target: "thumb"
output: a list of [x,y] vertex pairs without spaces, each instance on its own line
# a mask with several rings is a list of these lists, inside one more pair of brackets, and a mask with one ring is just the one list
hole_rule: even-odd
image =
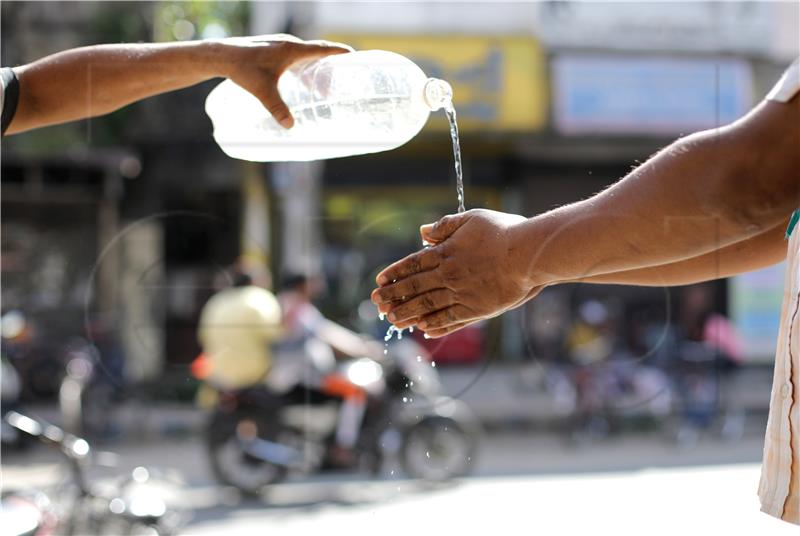
[[259,91],[255,95],[280,125],[287,129],[291,128],[294,124],[294,120],[287,105],[283,101],[277,89],[277,78],[269,81],[261,87]]
[[466,213],[458,213],[460,214],[449,215],[445,216],[433,224],[427,224],[420,227],[420,233],[423,241],[433,245],[443,241],[449,237],[470,218]]

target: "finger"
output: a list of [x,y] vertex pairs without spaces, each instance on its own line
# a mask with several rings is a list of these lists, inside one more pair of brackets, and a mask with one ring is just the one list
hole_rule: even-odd
[[414,274],[434,269],[439,265],[439,252],[434,248],[426,248],[410,255],[391,265],[377,275],[376,281],[379,286],[383,286],[397,281]]
[[287,129],[291,128],[294,124],[294,120],[287,106],[283,101],[277,89],[277,76],[270,77],[262,83],[258,90],[253,93],[280,125]]
[[346,52],[354,52],[355,50],[353,47],[347,44],[334,41],[319,39],[321,40],[309,40],[305,43],[331,48],[342,49]]
[[477,318],[470,309],[462,305],[454,305],[426,315],[417,323],[418,328],[426,332],[438,330],[461,323],[474,320]]
[[291,34],[283,33],[278,33],[274,34],[264,34],[256,36],[242,37],[237,38],[235,37],[229,39],[240,39],[248,42],[261,43],[271,43],[279,41],[285,41],[299,43],[303,41],[301,39]]
[[436,244],[444,240],[450,236],[472,216],[468,212],[445,216],[433,224],[427,224],[420,227],[420,233],[423,240],[431,244]]
[[396,282],[374,290],[371,297],[373,302],[377,304],[388,303],[398,301],[403,301],[429,291],[443,287],[440,283],[439,278],[435,277],[433,271],[418,273]]
[[419,321],[419,317],[413,317],[415,318],[410,318],[406,320],[402,321],[393,322],[393,325],[398,329],[405,329],[416,326],[417,322]]
[[296,62],[303,60],[312,60],[331,55],[347,53],[354,51],[350,47],[336,43],[328,42],[318,41],[316,42],[289,42],[283,59],[287,67]]
[[443,337],[461,329],[475,323],[475,321],[464,322],[455,324],[441,329],[430,330],[425,333],[425,337],[431,339],[435,339]]
[[443,309],[455,304],[453,292],[448,289],[437,289],[423,294],[393,307],[388,314],[388,318],[390,322],[395,323],[424,316]]

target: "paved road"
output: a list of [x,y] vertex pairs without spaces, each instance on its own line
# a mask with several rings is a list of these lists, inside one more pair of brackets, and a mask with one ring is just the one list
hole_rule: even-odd
[[[195,535],[228,534],[265,534],[270,531],[286,534],[310,534],[321,531],[356,534],[430,534],[437,532],[472,534],[501,530],[513,534],[667,534],[686,533],[779,535],[797,531],[758,512],[756,496],[761,439],[754,433],[734,444],[707,439],[691,449],[678,449],[655,436],[607,440],[579,448],[567,447],[556,437],[537,433],[487,433],[473,477],[452,485],[432,487],[401,478],[399,470],[389,467],[381,479],[369,480],[360,475],[330,475],[296,480],[277,486],[262,500],[240,501],[235,495],[216,488],[209,476],[200,444],[192,439],[144,444],[116,445],[121,468],[143,464],[168,469],[181,475],[186,485],[180,501],[193,509],[193,517],[183,533]],[[38,449],[26,454],[13,453],[3,459],[4,488],[45,484],[57,477],[56,458],[48,450]]]

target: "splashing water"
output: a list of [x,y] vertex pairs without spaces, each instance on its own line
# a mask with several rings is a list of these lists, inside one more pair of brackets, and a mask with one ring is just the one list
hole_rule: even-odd
[[463,181],[463,174],[461,156],[461,152],[457,122],[456,111],[451,102],[444,109],[449,122],[454,158],[454,163],[457,185],[458,213],[465,212],[465,201]]
[[384,338],[384,340],[387,344],[390,341],[394,334],[397,334],[398,341],[402,339],[404,328],[398,328],[394,325],[390,325]]

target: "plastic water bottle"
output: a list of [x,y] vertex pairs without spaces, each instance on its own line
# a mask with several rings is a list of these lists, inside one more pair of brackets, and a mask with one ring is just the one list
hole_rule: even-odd
[[368,50],[331,56],[303,64],[287,71],[279,78],[278,89],[296,121],[291,130],[281,127],[256,97],[229,80],[222,82],[206,98],[206,111],[214,124],[214,138],[226,154],[235,158],[253,161],[305,161],[379,152],[395,148],[412,139],[425,124],[431,111],[451,106],[452,90],[447,82],[427,77],[419,67],[403,56],[388,51]]

